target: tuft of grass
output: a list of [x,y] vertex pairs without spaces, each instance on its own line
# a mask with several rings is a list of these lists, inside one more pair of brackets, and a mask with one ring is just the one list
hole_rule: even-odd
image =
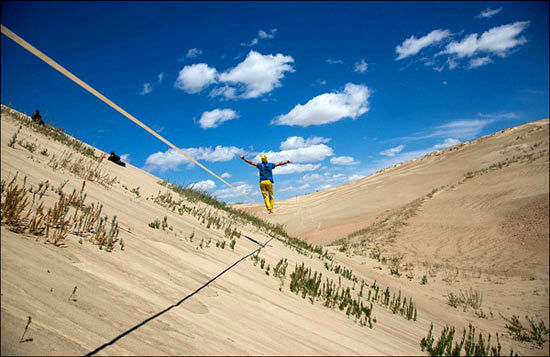
[[421,282],[421,285],[427,285],[428,283],[428,279],[426,275],[423,275]]
[[157,219],[154,220],[154,221],[148,224],[149,226],[150,227],[154,229],[159,229],[161,224],[161,222]]
[[13,148],[15,144],[17,141],[17,137],[22,127],[21,124],[20,126],[16,132],[13,135],[8,142],[8,146]]
[[476,310],[481,307],[483,298],[482,294],[479,290],[475,290],[471,288],[464,292],[460,289],[458,296],[450,292],[446,295],[447,303],[452,307],[456,308],[460,305],[462,305],[465,312],[468,306],[469,306]]
[[[429,356],[461,356],[462,352],[467,356],[500,356],[502,347],[500,343],[499,333],[496,334],[497,345],[491,347],[491,334],[488,335],[486,340],[481,332],[476,340],[475,328],[469,323],[469,332],[464,327],[462,338],[459,342],[454,342],[455,327],[445,326],[442,331],[436,343],[433,334],[433,324],[432,322],[427,336],[421,339],[420,344],[421,350],[426,351]],[[515,355],[512,348],[509,356]]]
[[542,348],[546,340],[544,336],[549,334],[549,331],[544,322],[541,318],[538,322],[526,315],[525,318],[528,323],[528,327],[524,327],[520,321],[518,316],[514,315],[509,319],[505,317],[501,314],[501,317],[507,322],[505,327],[510,335],[514,340],[525,342],[531,342],[539,348]]

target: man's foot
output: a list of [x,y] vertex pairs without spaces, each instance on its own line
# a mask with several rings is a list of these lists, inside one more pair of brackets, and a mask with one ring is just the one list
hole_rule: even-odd
[[268,213],[271,214],[273,213],[273,210],[268,210]]

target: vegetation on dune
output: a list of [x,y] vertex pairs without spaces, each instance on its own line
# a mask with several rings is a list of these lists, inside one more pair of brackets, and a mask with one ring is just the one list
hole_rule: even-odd
[[[61,247],[65,246],[65,240],[69,233],[83,237],[109,252],[113,250],[115,245],[119,241],[118,237],[119,231],[117,217],[113,216],[109,222],[109,216],[100,216],[103,207],[100,203],[87,205],[84,202],[87,196],[84,191],[86,181],[84,180],[80,191],[74,189],[70,195],[62,192],[66,182],[62,183],[56,191],[47,181],[39,184],[38,189],[33,190],[32,186],[26,188],[26,176],[21,187],[16,182],[18,173],[10,180],[2,179],[0,185],[1,207],[1,224],[8,226],[11,231],[18,233],[29,233],[36,236],[38,241],[40,236],[45,236],[45,242]],[[42,199],[48,187],[58,194],[59,196],[53,207],[46,209]],[[28,197],[32,192],[32,200]],[[120,246],[124,247],[121,239]]]
[[549,330],[541,318],[538,322],[533,318],[532,320],[528,315],[524,316],[528,323],[527,328],[521,323],[518,316],[514,315],[508,319],[501,314],[501,316],[506,322],[505,328],[507,329],[511,337],[515,340],[525,342],[530,342],[540,348],[542,348],[546,340],[544,336],[549,334]]
[[[501,356],[501,347],[499,333],[495,334],[497,342],[495,346],[491,346],[491,334],[488,335],[486,340],[481,332],[476,340],[476,329],[470,323],[468,333],[464,327],[461,341],[453,343],[456,328],[447,326],[444,327],[437,342],[436,343],[433,334],[433,322],[427,336],[420,341],[420,346],[422,351],[426,351],[429,356],[459,356],[463,355],[468,356]],[[510,356],[517,355],[511,348]]]

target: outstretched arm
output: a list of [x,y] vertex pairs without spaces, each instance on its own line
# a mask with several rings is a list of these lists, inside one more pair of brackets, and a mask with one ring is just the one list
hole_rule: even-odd
[[281,166],[285,165],[289,163],[291,163],[291,161],[289,160],[286,161],[277,163],[276,166],[277,168],[277,166]]
[[253,162],[245,158],[244,155],[240,155],[241,160],[242,159],[249,164],[255,167],[256,167],[256,164]]

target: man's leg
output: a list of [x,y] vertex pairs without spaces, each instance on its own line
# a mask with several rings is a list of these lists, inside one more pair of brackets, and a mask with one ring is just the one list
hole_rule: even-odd
[[268,191],[267,182],[271,183],[271,181],[267,180],[265,180],[260,182],[260,187],[262,195],[263,196],[265,205],[267,210],[269,211],[270,209],[270,207],[268,195]]
[[267,188],[267,189],[269,196],[269,208],[267,209],[272,210],[273,208],[274,202],[273,189],[273,185],[271,181],[268,181]]

